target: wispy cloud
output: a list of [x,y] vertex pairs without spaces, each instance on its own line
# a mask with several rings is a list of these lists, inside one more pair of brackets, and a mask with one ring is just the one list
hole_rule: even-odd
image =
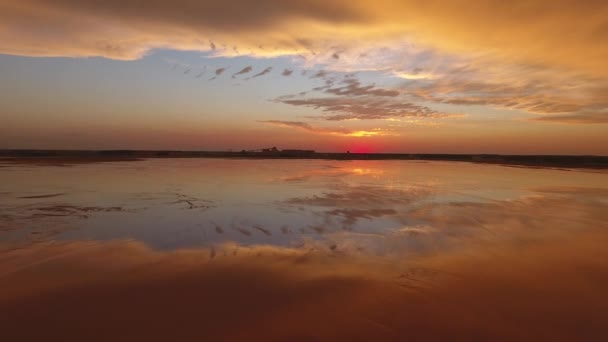
[[215,70],[215,75],[218,76],[219,76],[226,71],[226,68],[222,67]]
[[400,95],[399,91],[392,89],[385,89],[377,88],[374,84],[365,86],[362,86],[360,81],[355,78],[348,78],[342,81],[344,86],[326,89],[325,92],[329,94],[344,96],[361,96],[365,95],[378,96],[385,96],[394,97]]
[[273,68],[272,67],[268,67],[266,68],[260,72],[252,76],[251,78],[254,78],[262,76],[267,74],[271,72]]
[[225,72],[226,68],[222,67],[217,69],[214,71],[215,76],[212,77],[208,80],[211,81],[217,79],[219,76]]
[[332,87],[336,79],[328,78],[328,73],[320,71],[316,74],[325,79],[325,85],[313,88],[310,92],[321,91],[326,94],[335,95],[331,97],[305,97],[309,92],[305,92],[295,95],[289,95],[280,97],[274,100],[276,102],[296,106],[307,107],[319,110],[324,114],[322,118],[333,121],[337,121],[357,119],[361,120],[384,119],[408,117],[427,118],[437,118],[447,115],[424,106],[419,105],[398,97],[400,94],[399,90],[378,88],[374,85],[363,86],[357,78],[351,76],[341,80],[340,86]]
[[282,127],[295,128],[318,134],[322,134],[335,135],[349,137],[366,137],[386,135],[390,134],[391,132],[377,128],[370,130],[358,130],[343,128],[339,128],[317,127],[313,126],[308,123],[299,121],[266,120],[258,122]]
[[573,114],[561,115],[550,115],[537,117],[530,119],[533,121],[553,123],[570,124],[608,124],[608,111],[603,112],[585,112]]
[[376,97],[364,96],[356,97],[313,98],[297,99],[277,99],[276,101],[294,106],[308,107],[321,110],[324,114],[322,117],[327,120],[336,121],[357,119],[361,120],[382,119],[404,117],[441,118],[444,114],[423,106],[404,101],[380,99]]
[[247,66],[232,75],[232,78],[235,78],[236,76],[246,74],[252,71],[253,70],[252,66]]

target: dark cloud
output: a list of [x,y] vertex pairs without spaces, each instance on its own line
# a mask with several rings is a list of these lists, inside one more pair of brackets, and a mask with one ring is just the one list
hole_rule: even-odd
[[[603,1],[536,0],[526,5],[507,6],[500,0],[441,1],[429,0],[422,7],[418,0],[381,0],[372,4],[342,0],[307,0],[297,1],[263,0],[202,1],[180,0],[173,1],[121,0],[94,1],[90,0],[1,0],[0,5],[0,53],[39,56],[101,56],[120,59],[141,58],[151,49],[162,47],[184,50],[213,50],[214,42],[207,43],[211,36],[221,47],[227,42],[251,51],[262,43],[294,53],[333,46],[366,45],[391,36],[402,36],[407,33],[414,33],[418,41],[439,51],[461,54],[485,54],[499,62],[548,65],[581,71],[589,75],[607,75],[605,64],[608,49],[604,43],[608,38],[607,20],[608,8]],[[304,23],[322,23],[302,29]],[[247,15],[235,15],[234,8]]]
[[217,79],[221,74],[225,72],[226,68],[222,67],[223,68],[219,68],[214,71],[215,75],[208,80],[211,81]]
[[252,66],[247,66],[245,67],[236,73],[232,75],[232,78],[236,78],[234,77],[236,76],[248,73],[252,71],[253,70]]
[[293,70],[291,69],[284,69],[284,71],[280,74],[283,76],[291,76],[293,74]]
[[332,59],[333,58],[337,60],[341,58],[340,57],[338,53],[333,53],[332,55]]
[[256,74],[251,77],[254,78],[262,76],[267,74],[271,72],[273,68],[272,67],[268,67],[266,68],[257,74]]
[[[93,1],[69,0],[57,0],[50,4],[43,0],[27,0],[25,1],[41,8],[51,7],[57,11],[72,11],[76,13],[87,14],[94,13],[103,18],[112,18],[116,16],[123,18],[130,18],[136,21],[143,20],[158,24],[180,24],[184,26],[195,28],[214,28],[220,30],[236,32],[271,27],[288,18],[305,17],[334,22],[349,21],[362,19],[363,15],[357,10],[345,5],[346,1],[330,1],[306,0],[294,2],[288,2],[277,0],[261,0],[254,2],[243,0],[222,1],[204,0],[197,1],[179,0],[173,2],[159,1],[151,4],[146,0],[131,0],[127,3],[121,0]],[[248,15],[234,16],[235,7]]]
[[301,99],[285,98],[279,98],[274,101],[295,106],[308,107],[321,110],[325,114],[331,114],[322,116],[327,120],[340,121],[340,120],[357,119],[365,120],[368,119],[384,119],[402,117],[411,117],[436,118],[446,115],[426,107],[408,102],[399,101],[392,98],[371,96],[353,96],[355,97],[341,96],[343,97],[319,98],[305,98]]
[[384,89],[378,88],[374,85],[362,86],[359,80],[354,78],[347,78],[340,82],[346,85],[339,87],[333,88],[329,88],[325,90],[326,93],[335,95],[344,96],[360,96],[364,95],[379,96],[385,96],[394,97],[400,95],[399,91],[395,90]]
[[330,73],[324,70],[320,70],[318,71],[310,77],[311,79],[320,78],[325,79],[329,74]]
[[320,91],[337,97],[301,98],[307,93],[280,97],[274,101],[295,106],[309,107],[320,110],[327,114],[333,114],[322,116],[328,120],[369,119],[383,119],[401,117],[440,117],[445,115],[426,107],[395,98],[400,94],[399,90],[378,88],[374,84],[365,86],[352,74],[344,75],[339,82],[340,86],[334,87],[336,77],[330,77],[329,73],[323,70],[319,70],[310,78],[319,78],[324,80],[325,84],[314,88],[310,91]]

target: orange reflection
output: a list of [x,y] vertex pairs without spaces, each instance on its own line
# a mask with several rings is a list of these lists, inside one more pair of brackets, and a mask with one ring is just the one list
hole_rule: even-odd
[[599,340],[607,337],[603,323],[608,319],[608,298],[604,295],[608,280],[608,233],[596,232],[573,237],[553,236],[540,241],[522,243],[518,241],[480,247],[436,257],[421,257],[414,260],[371,258],[329,250],[291,249],[261,246],[245,248],[229,245],[210,250],[153,251],[137,242],[100,242],[46,243],[3,252],[0,262],[0,294],[2,333],[8,340],[27,340],[98,341],[118,338],[141,340],[310,340]]

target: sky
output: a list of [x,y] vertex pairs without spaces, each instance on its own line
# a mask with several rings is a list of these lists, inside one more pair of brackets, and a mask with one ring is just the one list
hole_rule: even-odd
[[69,149],[117,149],[246,150],[272,147],[339,152],[558,154],[608,154],[608,1],[541,0],[448,0],[359,0],[224,0],[154,0],[0,0],[0,148]]

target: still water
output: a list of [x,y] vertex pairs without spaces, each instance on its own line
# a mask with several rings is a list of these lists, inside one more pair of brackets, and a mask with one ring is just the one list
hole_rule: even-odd
[[310,244],[335,249],[367,252],[382,255],[394,253],[421,253],[449,248],[462,242],[492,240],[547,231],[555,233],[561,230],[593,229],[606,226],[608,202],[608,172],[511,167],[448,162],[288,160],[152,159],[143,161],[56,165],[6,164],[0,170],[0,240],[14,243],[45,240],[95,240],[134,239],[158,249],[210,246],[231,242],[241,245],[274,245],[295,247]]
[[599,341],[608,339],[605,324],[608,317],[608,174],[604,171],[514,167],[448,162],[285,160],[157,159],[125,162],[86,163],[18,161],[0,165],[0,341],[339,341]]

